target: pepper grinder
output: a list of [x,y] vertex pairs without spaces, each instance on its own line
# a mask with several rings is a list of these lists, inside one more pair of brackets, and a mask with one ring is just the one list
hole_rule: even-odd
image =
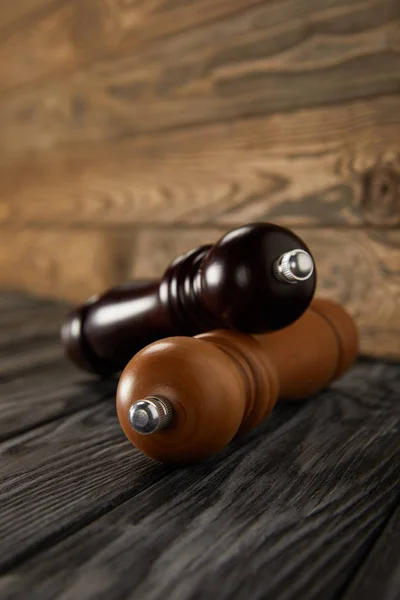
[[173,335],[193,335],[219,328],[229,328],[246,333],[258,333],[281,329],[298,319],[308,307],[313,297],[316,281],[314,261],[309,250],[302,240],[289,230],[272,224],[260,223],[247,225],[234,229],[225,235],[214,245],[203,246],[178,257],[168,268],[160,281],[135,282],[114,288],[78,307],[69,314],[62,328],[61,335],[67,357],[84,370],[105,376],[121,371],[134,354],[153,341]]
[[277,400],[299,400],[315,394],[344,373],[352,364],[358,354],[358,335],[354,322],[342,307],[328,300],[319,299],[294,323],[283,330],[254,337],[230,330],[217,330],[193,337],[173,337],[153,343],[138,353],[127,365],[121,376],[117,391],[117,414],[123,430],[132,444],[151,458],[162,462],[187,463],[202,460],[219,452],[238,434],[242,435],[254,428],[270,414]]

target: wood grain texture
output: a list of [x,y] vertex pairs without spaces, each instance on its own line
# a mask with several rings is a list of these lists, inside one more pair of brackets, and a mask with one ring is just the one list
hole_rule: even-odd
[[[113,398],[113,393],[109,391],[108,402],[99,402],[96,406],[73,413],[4,442],[0,446],[2,458],[2,482],[0,493],[3,517],[0,524],[2,543],[0,554],[0,570],[4,570],[18,558],[31,553],[50,537],[60,535],[62,531],[78,528],[97,516],[121,497],[133,495],[147,486],[150,476],[153,482],[157,481],[163,473],[163,467],[151,462],[142,455],[134,456],[117,423]],[[85,392],[82,388],[78,396]]]
[[68,308],[65,303],[39,299],[35,303],[33,299],[28,303],[21,303],[21,294],[2,292],[0,308],[0,348],[1,356],[0,371],[1,375],[9,374],[12,361],[20,364],[23,359],[24,352],[28,353],[41,348],[49,347],[53,349],[58,340],[58,333],[59,325]]
[[0,442],[40,425],[109,399],[115,392],[115,383],[106,381],[87,385],[87,376],[74,368],[65,360],[59,340],[59,331],[60,325],[69,307],[64,303],[24,297],[20,294],[1,292],[0,300]]
[[387,600],[396,600],[399,598],[400,582],[400,564],[398,558],[400,555],[400,504],[391,517],[373,548],[368,558],[363,565],[354,581],[345,595],[342,600],[356,600],[360,598],[367,600],[374,600],[379,597],[383,597]]
[[400,9],[397,0],[354,1],[334,0],[321,4],[320,0],[286,0],[284,8],[281,3],[266,2],[224,19],[165,38],[142,52],[103,62],[3,96],[0,102],[0,144],[7,152],[41,148],[52,148],[60,144],[73,143],[223,121],[258,115],[266,115],[398,93],[400,88],[400,57],[399,53]]
[[[44,423],[52,423],[67,415],[74,414],[89,406],[98,405],[105,400],[110,404],[115,393],[115,384],[108,382],[95,383],[88,385],[86,378],[74,368],[66,363],[65,359],[57,352],[57,360],[51,359],[48,355],[46,363],[38,364],[30,352],[30,364],[23,360],[19,361],[19,369],[2,370],[0,375],[1,381],[0,442],[23,433],[35,427],[39,427]],[[36,434],[41,436],[41,429]]]
[[398,431],[400,419],[398,366],[361,362],[329,390],[302,405],[279,405],[271,418],[249,437],[229,447],[218,457],[196,467],[166,471],[145,459],[120,438],[115,417],[103,402],[97,411],[85,410],[56,427],[44,427],[34,435],[27,434],[2,445],[2,511],[0,515],[2,577],[0,581],[1,595],[5,600],[23,598],[28,589],[31,599],[72,598],[138,598],[145,600],[165,598],[184,600],[214,597],[242,599],[337,599],[371,549],[399,499],[400,454]]
[[19,0],[15,7],[5,2],[0,8],[0,26],[7,26],[7,30],[0,43],[0,92],[47,76],[67,72],[110,55],[116,56],[139,51],[143,46],[156,39],[223,18],[253,5],[259,4],[261,0],[194,0],[188,5],[180,0],[147,0],[143,1],[99,0],[39,0]]
[[38,231],[22,229],[1,231],[0,240],[0,268],[2,285],[15,289],[28,289],[33,292],[51,297],[72,298],[90,296],[120,281],[124,277],[126,270],[125,265],[123,235],[117,244],[115,236],[99,231],[86,231],[48,230]]
[[[339,301],[346,307],[355,319],[360,329],[362,353],[377,356],[400,356],[400,230],[394,229],[390,233],[378,230],[354,231],[343,229],[295,229],[295,231],[309,246],[314,255],[318,270],[317,294]],[[158,230],[149,230],[138,233],[132,277],[138,278],[158,276],[172,258],[196,245],[213,241],[221,234],[220,230],[212,229],[187,231],[173,230],[166,231]]]
[[[270,220],[289,226],[304,225],[395,226],[400,224],[400,96],[386,96],[373,99],[357,100],[343,105],[295,111],[291,113],[209,126],[117,141],[78,145],[12,158],[5,156],[0,168],[0,224],[16,223],[49,225],[70,223],[85,226],[97,224],[158,223],[217,224],[233,226],[247,221]],[[12,140],[17,144],[28,142],[47,145],[46,135],[39,134],[29,138],[19,136],[14,122]]]
[[38,19],[43,14],[43,10],[49,10],[50,6],[60,3],[60,0],[20,0],[17,2],[0,2],[0,26],[3,35],[8,31],[17,28],[24,27],[24,21],[31,21],[35,18]]
[[[400,6],[397,0],[191,0],[22,0],[0,4],[0,284],[78,301],[128,278],[159,276],[171,258],[201,242],[212,241],[228,228],[247,221],[271,220],[294,228],[313,249],[319,268],[319,293],[343,302],[360,326],[363,353],[400,358]],[[95,599],[182,600],[222,599],[287,600],[394,600],[398,591],[398,518],[400,466],[399,365],[361,361],[342,381],[301,405],[278,406],[270,421],[211,461],[190,469],[172,470],[149,462],[130,447],[119,428],[114,407],[115,382],[91,381],[63,361],[57,331],[66,306],[12,294],[0,296],[0,594],[5,600]]]

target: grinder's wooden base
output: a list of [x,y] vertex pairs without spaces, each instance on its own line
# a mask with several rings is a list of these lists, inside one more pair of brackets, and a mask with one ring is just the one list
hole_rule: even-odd
[[[128,364],[121,377],[117,393],[117,411],[122,428],[131,442],[151,458],[167,462],[188,462],[203,459],[221,450],[238,433],[245,433],[260,423],[271,411],[279,396],[282,400],[297,400],[314,394],[325,387],[351,365],[357,354],[357,330],[352,320],[342,307],[327,300],[318,300],[297,322],[278,332],[253,337],[228,330],[220,330],[199,335],[194,338],[176,337],[153,343],[137,354]],[[174,419],[167,429],[145,436],[135,431],[129,422],[129,410],[134,402],[152,396],[167,399],[173,408]]]

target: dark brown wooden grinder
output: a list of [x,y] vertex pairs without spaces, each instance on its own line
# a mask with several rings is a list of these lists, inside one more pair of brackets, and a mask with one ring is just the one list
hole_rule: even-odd
[[259,333],[280,329],[295,321],[308,307],[313,297],[316,281],[314,262],[309,250],[302,240],[289,230],[272,224],[258,223],[240,227],[228,233],[214,245],[203,246],[177,258],[168,268],[160,281],[134,282],[110,290],[78,307],[69,314],[62,328],[61,336],[67,356],[82,369],[105,376],[121,371],[134,354],[153,341],[173,335],[193,335],[219,328],[230,328],[247,333]]
[[162,462],[187,463],[204,459],[219,452],[238,434],[245,434],[268,416],[278,399],[287,400],[303,399],[318,392],[344,373],[352,364],[358,354],[358,338],[356,326],[351,318],[341,306],[328,300],[317,299],[297,321],[281,331],[260,335],[254,337],[230,330],[217,330],[193,337],[173,337],[153,343],[138,353],[127,365],[121,376],[117,392],[117,409],[119,421],[126,435],[133,445],[151,458]]

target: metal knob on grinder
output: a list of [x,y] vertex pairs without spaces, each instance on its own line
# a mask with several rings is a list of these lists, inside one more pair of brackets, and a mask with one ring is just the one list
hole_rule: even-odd
[[109,375],[121,371],[134,354],[152,342],[172,335],[193,335],[219,328],[227,328],[251,334],[278,330],[296,321],[308,307],[313,297],[316,284],[316,270],[310,251],[301,239],[288,229],[267,223],[255,223],[234,229],[222,237],[216,244],[200,247],[177,258],[166,271],[160,281],[134,282],[110,290],[73,310],[68,316],[62,328],[61,335],[66,354],[80,368],[101,375]]
[[[297,321],[281,331],[254,336],[247,335],[230,330],[217,330],[193,337],[174,337],[158,341],[141,350],[127,365],[121,376],[117,392],[117,412],[123,430],[131,443],[153,459],[165,462],[184,463],[202,460],[219,452],[238,434],[244,434],[256,426],[270,414],[277,400],[300,400],[316,393],[342,375],[352,364],[358,354],[358,338],[356,326],[351,318],[341,306],[328,300],[317,299]],[[154,399],[159,400],[157,420],[163,417],[163,424],[145,435],[132,417],[132,413],[149,403],[154,406]]]

